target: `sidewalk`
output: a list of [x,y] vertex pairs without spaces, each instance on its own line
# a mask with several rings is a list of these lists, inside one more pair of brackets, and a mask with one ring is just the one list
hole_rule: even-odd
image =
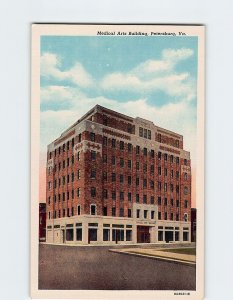
[[[171,252],[166,251],[166,248],[147,249],[145,248],[142,249],[138,248],[127,248],[123,249],[112,249],[108,250],[117,253],[124,254],[133,255],[155,259],[170,261],[186,264],[191,265],[195,265],[196,263],[196,255],[187,254]],[[174,248],[173,247],[174,252],[176,249],[178,250],[181,248]],[[167,248],[167,250],[170,250],[171,248]]]

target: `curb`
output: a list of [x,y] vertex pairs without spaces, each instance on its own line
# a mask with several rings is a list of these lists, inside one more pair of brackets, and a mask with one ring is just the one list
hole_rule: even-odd
[[172,263],[183,264],[192,267],[196,267],[196,263],[187,261],[185,261],[177,259],[164,257],[159,256],[155,256],[143,254],[128,252],[124,251],[120,251],[113,249],[109,249],[110,252],[119,253],[117,254],[133,255],[139,257],[153,259],[157,260],[164,261]]

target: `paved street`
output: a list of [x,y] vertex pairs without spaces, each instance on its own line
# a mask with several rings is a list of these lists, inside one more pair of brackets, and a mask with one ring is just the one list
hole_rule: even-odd
[[139,257],[123,254],[109,252],[107,247],[76,247],[48,245],[42,244],[39,250],[39,289],[71,289],[75,290],[80,289],[113,290],[195,290],[195,266],[188,266],[172,262],[160,261],[155,259]]

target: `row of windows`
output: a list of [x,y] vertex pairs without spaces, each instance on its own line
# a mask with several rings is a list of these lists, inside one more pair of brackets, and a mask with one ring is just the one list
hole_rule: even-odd
[[[74,199],[74,190],[72,190],[70,196],[70,192],[64,192],[60,194],[54,195],[54,203],[62,201],[69,200],[71,195],[71,199]],[[146,194],[142,195],[142,200],[144,204],[148,204],[148,198]],[[123,192],[119,192],[119,199],[122,201],[126,200],[125,199],[125,193]],[[130,193],[129,191],[127,194],[127,199],[130,203],[133,200],[131,191]],[[103,193],[103,197],[104,199],[108,199],[108,191],[104,189]],[[136,203],[140,203],[140,195],[136,193],[135,198]],[[112,191],[111,196],[112,200],[116,200],[116,191]],[[154,204],[155,202],[155,198],[154,196],[150,196],[150,204]],[[166,197],[165,196],[163,203],[164,207],[168,205],[168,201]],[[162,205],[162,201],[160,195],[157,202],[160,207]],[[188,200],[184,200],[184,207],[188,209]],[[81,195],[81,191],[79,187],[77,190],[77,196],[80,197]],[[170,206],[173,207],[174,205],[174,201],[172,197],[170,200]],[[96,190],[91,190],[91,194],[92,192],[93,194],[92,198],[96,196]],[[179,207],[181,201],[177,200],[176,201],[176,207]],[[51,196],[49,196],[48,199],[48,203],[50,206],[51,200]]]
[[[56,149],[54,151],[54,155],[56,158],[56,156],[61,154],[62,152],[69,151],[71,146],[73,149],[74,145],[74,139],[73,137],[71,141],[68,141],[61,146],[60,146]],[[82,138],[81,134],[79,134],[78,137],[78,142],[81,142]],[[52,152],[50,152],[49,155],[49,159],[53,158],[52,157]]]
[[[74,216],[74,207],[70,208],[72,209],[68,208],[62,210],[54,211],[53,216],[54,219],[63,217],[67,217]],[[136,211],[136,218],[142,218],[146,219],[150,218],[151,220],[155,219],[155,211],[151,211],[138,209]],[[131,218],[132,216],[132,209],[128,209],[127,212],[127,217],[124,213],[124,208],[120,208],[119,212],[119,216],[122,217],[126,217]],[[95,204],[90,205],[90,215],[96,215],[97,213]],[[107,206],[106,205],[103,209],[103,216],[107,216],[108,214]],[[184,212],[183,220],[187,222],[188,220],[188,214]],[[78,205],[77,210],[77,215],[81,215],[81,210],[80,205]],[[112,209],[112,216],[116,216],[116,209],[114,206]],[[164,220],[168,220],[168,213],[164,211]],[[170,220],[174,220],[174,214],[170,212]],[[176,212],[175,217],[176,221],[179,221],[179,214],[177,213]],[[49,212],[48,216],[50,220],[52,217],[52,212]],[[158,219],[161,220],[161,212],[158,212]]]

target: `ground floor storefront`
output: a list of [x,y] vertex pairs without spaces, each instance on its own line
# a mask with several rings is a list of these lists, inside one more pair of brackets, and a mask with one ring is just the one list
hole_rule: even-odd
[[155,221],[151,220],[147,221],[143,221],[132,218],[95,217],[87,215],[51,220],[47,223],[46,234],[46,243],[63,244],[73,244],[71,243],[88,245],[89,244],[104,244],[106,245],[119,244],[154,243],[189,242],[191,241],[190,228],[190,222],[166,221]]

